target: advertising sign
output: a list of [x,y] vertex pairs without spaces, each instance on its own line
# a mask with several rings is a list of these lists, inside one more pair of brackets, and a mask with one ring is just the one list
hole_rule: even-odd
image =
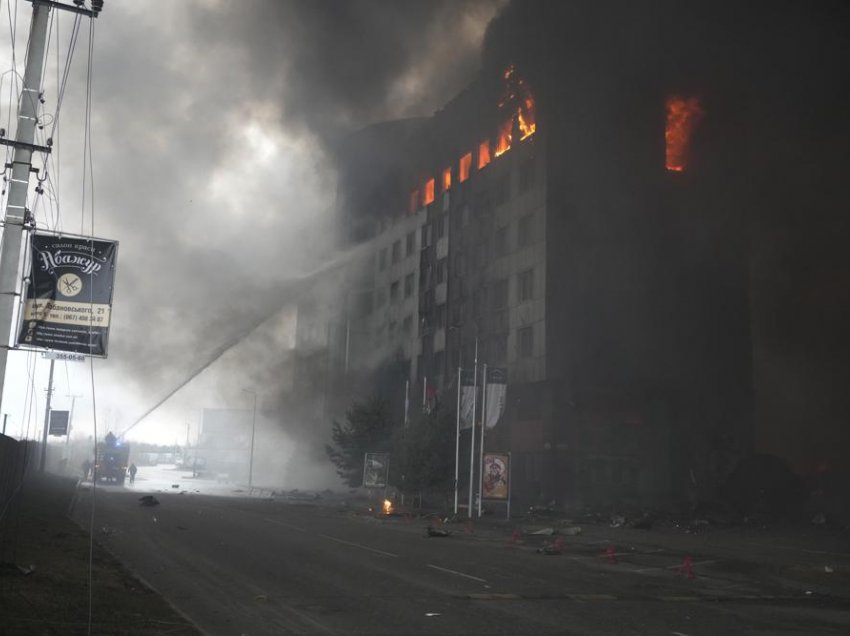
[[483,499],[497,499],[504,500],[509,498],[509,455],[506,453],[485,453],[483,461],[484,463],[484,471],[482,483]]
[[388,453],[365,453],[363,484],[364,487],[386,487],[388,483],[388,475],[389,461],[390,457]]
[[105,357],[107,352],[118,242],[84,237],[72,237],[40,233],[34,233],[31,238],[31,271],[24,302],[23,317],[17,341],[19,346],[49,349]]
[[49,417],[49,435],[54,436],[63,436],[68,433],[69,411],[65,411],[51,410]]

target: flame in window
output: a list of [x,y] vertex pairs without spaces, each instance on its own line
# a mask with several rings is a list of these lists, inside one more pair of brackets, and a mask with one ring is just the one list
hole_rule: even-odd
[[451,167],[446,167],[442,172],[442,188],[443,192],[447,191],[451,188],[452,176],[451,171]]
[[665,165],[667,170],[677,172],[683,172],[687,165],[691,137],[694,129],[705,113],[696,97],[685,98],[678,96],[671,96],[666,103],[666,125],[665,134],[666,150]]
[[471,152],[462,156],[459,161],[459,167],[458,182],[464,182],[469,179],[472,163],[472,154]]
[[479,145],[478,162],[477,166],[479,170],[483,168],[490,163],[491,159],[490,154],[490,144],[489,140],[485,140]]
[[498,132],[495,154],[496,157],[500,156],[506,152],[511,148],[513,123],[513,119],[510,119],[502,124]]
[[435,178],[430,178],[425,184],[424,188],[423,201],[423,205],[428,205],[434,201],[435,195]]
[[[511,113],[511,117],[516,119],[518,127],[520,141],[529,137],[536,132],[536,103],[531,91],[525,82],[516,72],[515,68],[512,64],[505,71],[503,75],[505,82],[503,95],[498,105],[501,110],[506,110]],[[508,127],[506,135],[506,124],[500,130],[500,137],[497,145],[496,156],[502,154],[510,148],[511,127]]]

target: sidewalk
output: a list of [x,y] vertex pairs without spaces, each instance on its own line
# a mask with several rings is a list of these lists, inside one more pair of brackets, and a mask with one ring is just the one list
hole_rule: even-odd
[[[73,523],[67,516],[77,485],[73,480],[49,475],[35,474],[26,479],[21,490],[20,511],[7,526],[9,531],[2,539],[3,562],[0,574],[0,633],[18,636],[88,634],[90,600],[91,604],[91,633],[107,636],[135,636],[166,633],[181,636],[195,635],[200,633],[153,591],[131,574],[115,559],[97,544],[99,529],[95,527],[93,544],[89,533]],[[88,581],[91,562],[91,587]]]

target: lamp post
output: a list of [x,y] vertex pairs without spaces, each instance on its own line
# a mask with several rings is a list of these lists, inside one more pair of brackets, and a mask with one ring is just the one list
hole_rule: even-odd
[[251,441],[249,465],[249,493],[252,488],[253,482],[253,467],[254,451],[255,431],[256,415],[257,395],[255,391],[248,389],[242,389],[243,392],[251,394],[253,398],[252,425]]

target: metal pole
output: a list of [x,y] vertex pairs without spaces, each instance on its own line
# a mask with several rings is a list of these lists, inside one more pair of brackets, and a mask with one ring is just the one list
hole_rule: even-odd
[[253,471],[254,451],[255,433],[256,411],[257,397],[256,392],[253,392],[253,401],[252,424],[251,446],[249,468],[249,493],[252,488],[253,480]]
[[44,472],[46,463],[46,453],[51,405],[51,400],[53,388],[53,378],[55,362],[55,359],[51,359],[50,362],[49,377],[46,403],[42,442],[40,468],[40,472]]
[[456,446],[455,461],[454,484],[454,514],[457,515],[458,509],[458,493],[459,471],[459,453],[460,431],[461,405],[461,383],[462,367],[458,366],[457,391],[456,424]]
[[487,393],[487,364],[485,363],[483,369],[482,411],[481,424],[480,452],[479,457],[479,488],[478,511],[478,517],[482,517],[483,482],[483,462],[484,446],[487,411],[487,405],[486,401]]
[[[18,144],[14,150],[11,163],[12,171],[0,253],[0,400],[2,400],[11,331],[13,326],[15,304],[18,297],[18,287],[23,231],[27,215],[26,205],[33,149]],[[37,108],[41,91],[43,61],[48,23],[49,7],[33,2],[32,21],[22,90],[18,109],[16,142],[33,145],[37,121]]]
[[473,513],[474,470],[475,460],[475,427],[477,399],[478,343],[478,337],[476,336],[475,344],[474,367],[474,381],[473,404],[471,428],[470,466],[469,475],[469,500],[468,517],[472,519]]
[[8,415],[8,413],[5,413],[3,419],[3,426],[2,433],[5,437],[6,430],[6,426]]

